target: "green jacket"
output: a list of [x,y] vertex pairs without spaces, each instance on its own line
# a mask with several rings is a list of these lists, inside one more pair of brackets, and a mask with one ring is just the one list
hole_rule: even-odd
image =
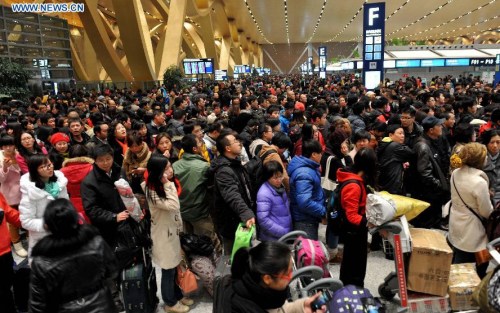
[[181,215],[183,220],[194,222],[203,218],[209,217],[209,204],[206,198],[209,164],[201,155],[186,153],[179,160],[173,163],[174,174],[180,182],[182,189],[181,193],[179,197]]

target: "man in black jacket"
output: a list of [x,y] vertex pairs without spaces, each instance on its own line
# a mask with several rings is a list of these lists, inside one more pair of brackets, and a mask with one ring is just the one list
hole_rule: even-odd
[[447,164],[446,160],[449,160],[449,153],[443,145],[443,141],[440,139],[442,135],[442,125],[443,121],[433,116],[428,116],[422,122],[422,126],[424,130],[423,136],[417,140],[414,147],[416,171],[414,178],[412,192],[412,196],[416,198],[430,203],[432,205],[413,220],[412,224],[417,227],[439,227],[441,220],[441,206],[450,199],[450,194],[449,183],[447,179]]
[[217,210],[216,215],[214,217],[217,229],[223,239],[224,249],[226,255],[231,255],[236,230],[240,222],[245,223],[248,228],[255,224],[255,216],[252,210],[251,189],[251,185],[249,177],[239,158],[242,149],[242,145],[232,133],[221,135],[217,140],[217,150],[221,152],[220,156],[213,160],[212,164],[212,170],[214,173],[214,185],[215,193],[214,206]]

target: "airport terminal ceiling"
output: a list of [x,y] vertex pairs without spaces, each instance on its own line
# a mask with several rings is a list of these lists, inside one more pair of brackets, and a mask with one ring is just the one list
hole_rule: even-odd
[[[85,49],[77,33],[91,32],[91,44],[110,51],[99,53],[108,77],[142,79],[160,77],[159,73],[170,64],[177,64],[185,57],[214,57],[217,68],[230,68],[235,64],[251,63],[263,66],[263,48],[271,44],[276,45],[291,44],[361,42],[363,4],[381,1],[353,0],[348,1],[330,0],[130,0],[78,0],[74,2],[85,4],[85,13],[51,14],[67,19],[70,26],[74,47],[81,55]],[[386,40],[401,39],[409,42],[446,43],[456,43],[458,38],[463,38],[463,43],[474,43],[474,38],[481,34],[485,37],[481,43],[498,43],[500,0],[437,0],[433,1],[411,0],[386,0]],[[0,0],[4,4],[21,3],[63,3],[65,0]],[[126,75],[120,64],[128,68],[132,61],[147,67],[145,71],[131,69],[132,75]],[[132,54],[131,42],[142,43],[143,49]],[[179,49],[174,54],[157,51],[158,47]],[[104,73],[93,73],[91,77],[101,79]],[[109,37],[103,41],[95,40],[94,36]],[[82,65],[89,56],[80,55]],[[181,34],[173,35],[166,28]]]

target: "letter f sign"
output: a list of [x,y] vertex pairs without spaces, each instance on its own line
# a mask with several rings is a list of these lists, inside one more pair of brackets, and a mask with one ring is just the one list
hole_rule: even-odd
[[377,7],[373,7],[375,8],[370,8],[368,14],[369,12],[368,20],[369,18],[369,26],[373,26],[373,21],[374,19],[379,17],[379,14],[375,13],[379,11],[379,8]]

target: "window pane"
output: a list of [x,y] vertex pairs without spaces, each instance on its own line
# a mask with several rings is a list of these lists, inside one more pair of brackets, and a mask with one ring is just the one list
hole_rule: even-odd
[[18,20],[24,20],[30,22],[37,23],[37,15],[33,13],[17,12],[14,13],[10,8],[4,7],[4,11],[5,15],[6,18],[10,18]]
[[59,60],[49,59],[49,67],[53,68],[54,69],[64,69],[71,68],[71,60]]
[[9,34],[8,33],[7,39],[9,43],[24,45],[35,45],[40,46],[41,44],[41,38],[38,36],[28,35],[23,33],[13,32]]
[[44,54],[42,54],[46,57],[55,58],[61,58],[65,59],[66,58],[70,59],[71,58],[71,54],[69,50],[58,50],[44,49]]
[[66,49],[70,48],[69,43],[69,41],[67,40],[62,39],[62,40],[59,39],[43,38],[43,46],[49,48],[66,48]]
[[7,55],[8,49],[7,51],[7,46],[5,45],[0,44],[0,55]]
[[39,27],[36,25],[26,23],[22,23],[24,22],[20,20],[7,20],[7,30],[10,32],[14,32],[12,31],[19,32],[30,33],[35,35],[39,35]]
[[11,56],[34,57],[38,57],[42,55],[42,49],[40,48],[23,47],[15,46],[10,46],[10,52]]
[[70,72],[72,71],[66,70],[52,70],[54,69],[50,70],[51,77],[54,79],[59,78],[71,78]]
[[0,31],[0,43],[5,43],[6,41],[6,33],[2,31]]
[[58,38],[65,39],[69,38],[69,35],[67,30],[65,30],[54,28],[43,26],[41,28],[42,36],[45,36]]
[[45,25],[59,27],[63,28],[67,27],[67,23],[63,20],[58,18],[55,18],[47,16],[40,15],[40,23]]

